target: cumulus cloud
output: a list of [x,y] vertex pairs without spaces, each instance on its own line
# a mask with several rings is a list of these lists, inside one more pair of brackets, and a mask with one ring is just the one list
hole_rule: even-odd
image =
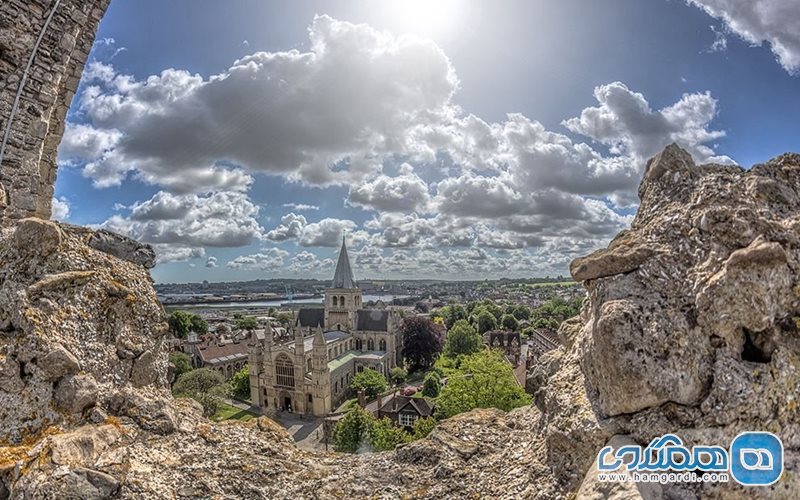
[[332,271],[334,266],[334,261],[330,258],[321,259],[316,255],[307,251],[302,251],[294,256],[291,260],[288,270],[293,273],[305,276],[312,275],[316,275],[328,271]]
[[68,200],[64,197],[59,198],[53,197],[52,200],[52,204],[51,219],[58,221],[65,221],[69,217],[70,211],[70,205]]
[[131,173],[148,182],[186,192],[203,190],[224,181],[227,190],[248,185],[244,173],[232,173],[231,165],[285,176],[313,184],[343,183],[363,179],[381,166],[376,156],[413,150],[413,130],[421,124],[441,123],[455,112],[450,98],[459,84],[447,57],[434,43],[409,36],[396,37],[364,25],[357,25],[318,15],[309,27],[310,51],[257,52],[234,62],[225,72],[207,78],[178,69],[168,69],[142,80],[115,72],[109,65],[92,64],[84,75],[85,88],[78,105],[93,130],[115,134],[115,140],[102,156],[87,154],[84,172],[99,186],[117,185]]
[[128,215],[115,214],[99,226],[162,248],[162,253],[169,253],[161,261],[203,257],[205,247],[242,247],[261,239],[264,231],[257,220],[259,209],[244,193],[220,192],[202,195],[179,195],[160,191],[148,200],[133,204]]
[[216,257],[210,256],[207,259],[205,266],[207,268],[214,268],[218,267],[218,260]]
[[226,264],[227,267],[235,269],[243,269],[269,271],[281,268],[284,264],[284,259],[290,254],[287,251],[275,247],[262,250],[264,251],[254,254],[244,255],[237,257]]
[[342,238],[345,233],[352,233],[357,226],[355,221],[331,218],[326,218],[317,222],[311,223],[305,226],[299,241],[300,245],[308,247],[337,247],[341,244]]
[[[99,187],[117,185],[132,177],[165,189],[110,219],[104,225],[154,244],[175,246],[173,259],[194,258],[208,246],[244,246],[256,240],[291,242],[300,247],[337,248],[344,233],[361,271],[430,276],[434,273],[471,275],[565,271],[569,258],[601,246],[631,221],[620,209],[634,206],[645,160],[673,141],[687,149],[698,162],[731,162],[712,145],[725,134],[712,126],[719,105],[709,92],[683,94],[672,104],[656,110],[644,95],[617,81],[596,87],[592,104],[562,123],[562,131],[550,130],[534,119],[515,112],[494,123],[465,112],[452,101],[459,82],[447,56],[433,43],[406,36],[397,37],[371,28],[320,16],[309,27],[310,47],[308,51],[260,52],[243,57],[221,74],[206,77],[173,68],[140,80],[97,62],[87,69],[79,107],[87,123],[68,126],[69,140],[61,147],[60,162],[78,167]],[[345,218],[329,217],[314,221],[301,213],[320,209],[317,205],[285,203],[288,212],[268,231],[258,224],[258,209],[246,195],[258,171],[317,186],[348,185],[345,204],[372,212],[364,225]],[[274,248],[230,260],[229,268],[291,271],[308,274],[325,272],[333,262],[303,249],[289,260],[285,250]],[[447,175],[443,178],[431,173],[446,157]]]
[[370,181],[351,186],[348,197],[348,203],[365,209],[386,212],[397,212],[426,211],[430,198],[427,184],[415,173],[410,165],[404,164],[400,170],[400,175],[393,177],[385,175],[380,175]]
[[307,223],[305,216],[292,213],[285,215],[281,218],[281,224],[266,234],[266,238],[276,242],[280,242],[297,238],[301,235],[303,230]]
[[728,29],[753,45],[769,44],[779,63],[791,74],[800,73],[800,11],[796,0],[686,0],[690,3],[702,8],[710,15],[725,22]]

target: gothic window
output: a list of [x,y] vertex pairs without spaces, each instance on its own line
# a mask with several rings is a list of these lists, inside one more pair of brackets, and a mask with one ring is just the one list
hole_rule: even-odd
[[339,384],[338,379],[335,383],[334,393],[338,393],[339,391]]
[[357,368],[357,372],[359,373],[363,372],[364,368],[362,365],[359,365]]
[[312,394],[307,394],[307,401],[309,404],[313,403],[313,399]]
[[338,299],[335,295],[333,298],[333,305],[334,307],[338,306]]
[[356,350],[362,350],[363,348],[363,343],[361,339],[356,339]]
[[345,305],[345,298],[344,296],[340,296],[340,306],[344,307]]
[[386,351],[386,341],[383,339],[381,339],[379,345],[380,352],[381,351]]
[[276,385],[286,387],[295,387],[295,382],[294,365],[288,357],[284,355],[282,355],[277,358],[275,365],[276,365]]
[[368,339],[367,344],[367,350],[369,351],[373,351],[374,349],[374,343],[373,339]]

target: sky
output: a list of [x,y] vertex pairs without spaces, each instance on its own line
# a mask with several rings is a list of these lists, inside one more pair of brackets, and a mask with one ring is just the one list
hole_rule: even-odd
[[344,234],[357,279],[484,279],[567,275],[570,260],[603,246],[632,220],[638,201],[636,193],[646,160],[674,141],[689,151],[697,162],[735,163],[746,167],[800,148],[800,9],[794,0],[507,0],[218,1],[206,0],[114,0],[107,11],[72,105],[61,145],[53,217],[74,223],[106,228],[154,245],[159,261],[152,273],[156,282],[229,281],[280,277],[329,278]]

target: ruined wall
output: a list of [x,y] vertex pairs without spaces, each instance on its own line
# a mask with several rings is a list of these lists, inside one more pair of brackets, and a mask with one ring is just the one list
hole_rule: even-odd
[[86,59],[93,44],[98,24],[111,0],[1,0],[0,5],[0,224],[6,224],[11,220],[29,216],[50,217],[52,196],[56,175],[56,153],[64,128],[64,120],[77,87]]

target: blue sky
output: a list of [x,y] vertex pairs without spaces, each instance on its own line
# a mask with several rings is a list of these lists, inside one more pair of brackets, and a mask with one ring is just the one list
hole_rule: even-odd
[[669,142],[678,141],[699,161],[735,162],[746,166],[798,148],[800,100],[800,12],[787,0],[695,0],[691,5],[679,0],[537,1],[382,1],[312,2],[116,1],[108,10],[69,117],[69,125],[60,151],[55,213],[71,222],[104,226],[154,244],[161,262],[152,272],[156,281],[213,281],[285,276],[328,277],[342,232],[347,232],[357,278],[439,277],[448,279],[566,274],[569,260],[602,245],[629,223],[644,160]]

